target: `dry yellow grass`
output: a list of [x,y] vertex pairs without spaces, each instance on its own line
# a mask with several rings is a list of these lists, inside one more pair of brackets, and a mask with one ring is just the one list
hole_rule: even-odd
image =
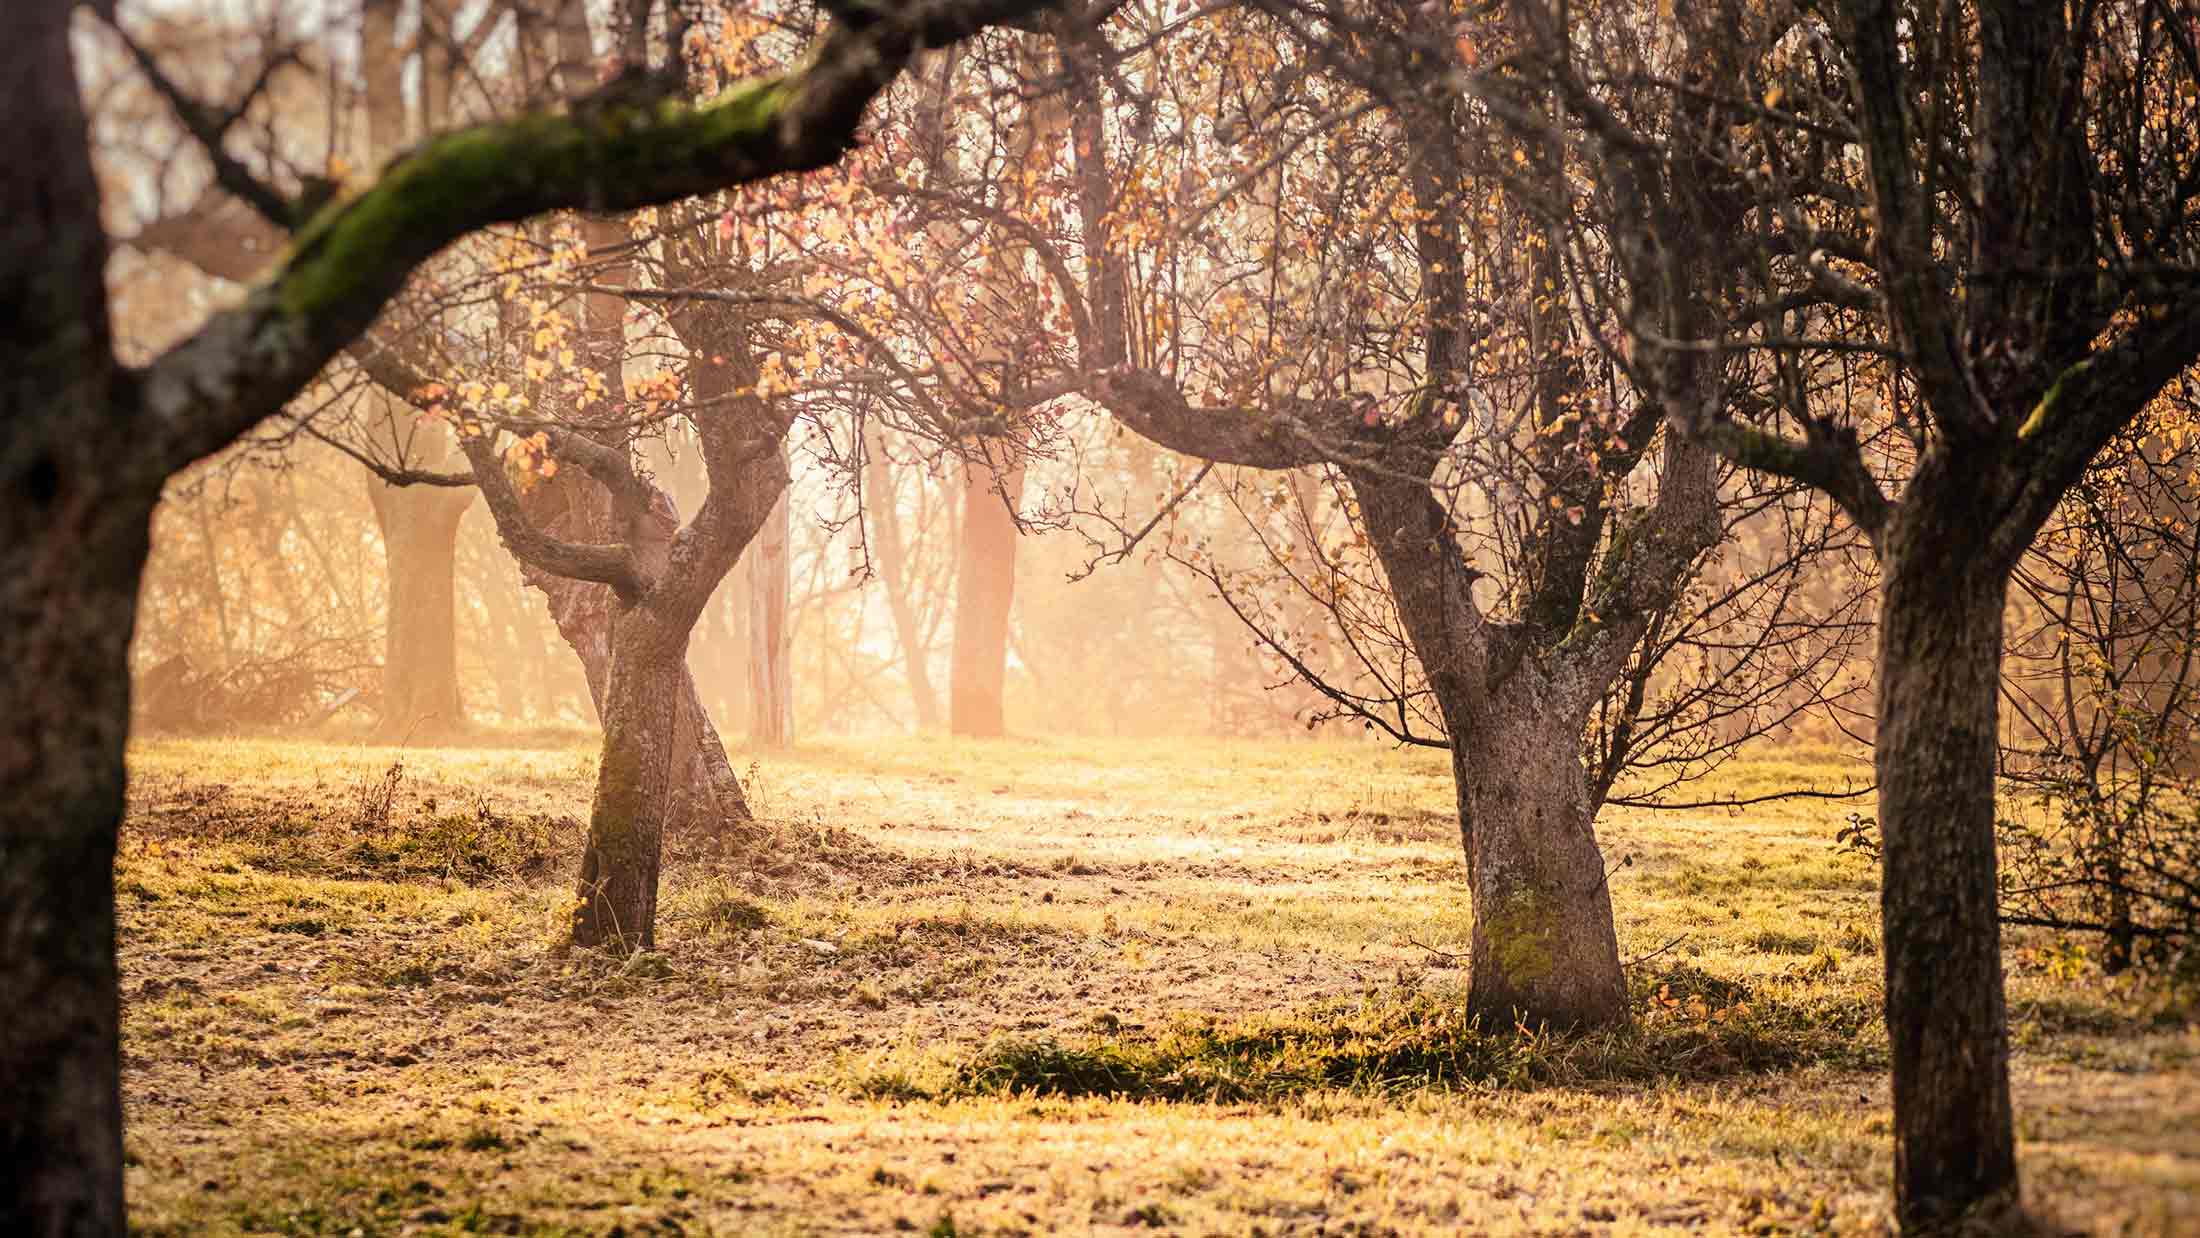
[[[1889,1145],[1877,1023],[1876,894],[1870,866],[1831,847],[1846,805],[1819,801],[1697,813],[1609,812],[1603,825],[1622,943],[1645,977],[1681,966],[1746,988],[1755,1014],[1675,1002],[1646,1011],[1644,1034],[1615,1047],[1530,1045],[1514,1078],[1340,1083],[1284,1071],[1252,1078],[1221,1103],[1037,1096],[971,1086],[972,1070],[1016,1047],[1165,1058],[1194,1026],[1263,1038],[1443,1006],[1467,925],[1446,767],[1436,756],[1351,744],[906,740],[830,742],[761,757],[749,780],[786,853],[765,877],[683,845],[670,864],[658,954],[624,962],[561,952],[555,940],[594,766],[591,748],[393,750],[255,741],[150,742],[133,750],[133,808],[120,863],[131,1213],[146,1233],[1106,1233],[1871,1233],[1883,1230]],[[2017,937],[2010,955],[2023,1164],[2036,1205],[2074,1227],[2102,1233],[2200,1233],[2200,1033],[2170,997],[2075,969],[2042,938]],[[1836,754],[1801,753],[1730,768],[1709,791],[1743,795],[1794,783],[1836,787],[1860,771]],[[1675,1054],[1700,1034],[1779,1051],[1778,1067]],[[1823,1036],[1775,1011],[1846,1011],[1855,1028]],[[404,768],[386,817],[363,795],[400,759]],[[1237,1069],[1189,1058],[1150,1069]]]

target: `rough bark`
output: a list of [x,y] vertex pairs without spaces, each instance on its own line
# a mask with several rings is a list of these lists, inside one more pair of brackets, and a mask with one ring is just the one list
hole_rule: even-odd
[[[680,677],[670,688],[679,713],[672,755],[677,767],[686,770],[668,829],[671,837],[721,835],[728,827],[754,820],[722,740],[683,661]],[[560,635],[580,660],[599,722],[608,726],[610,711],[608,693],[615,642],[615,599],[610,587],[567,579],[522,567],[525,583],[542,591]]]
[[124,749],[129,717],[127,659],[139,574],[147,552],[152,495],[114,496],[89,483],[101,466],[91,450],[57,453],[54,497],[43,503],[11,502],[0,528],[0,658],[8,668],[0,719],[0,1000],[9,1012],[0,1027],[0,1154],[0,1232],[25,1235],[122,1233],[118,978],[114,956],[113,858],[124,801]]
[[1474,714],[1471,744],[1455,742],[1455,770],[1463,829],[1472,834],[1467,851],[1474,912],[1468,1009],[1485,1027],[1508,1031],[1516,1022],[1569,1029],[1626,1022],[1628,1010],[1604,859],[1592,825],[1596,811],[1581,754],[1584,713],[1581,688],[1552,683],[1534,668],[1522,668]]
[[1021,500],[1025,472],[1020,463],[998,470],[988,463],[974,462],[964,465],[965,486],[950,683],[950,730],[957,735],[994,738],[1005,734],[1004,692],[1009,616],[1014,594],[1017,533],[1012,506]]
[[1916,484],[1887,529],[1883,552],[1876,759],[1884,853],[1882,899],[1887,1018],[1893,1071],[1897,1209],[1906,1227],[1931,1228],[1982,1206],[2014,1201],[2017,1188],[1997,899],[1994,816],[1999,674],[2006,575],[1981,549],[1977,534],[1988,522],[1967,488]]
[[578,881],[572,938],[577,945],[628,950],[654,948],[654,925],[662,844],[681,797],[681,750],[694,751],[696,714],[681,707],[694,696],[685,665],[685,635],[668,633],[643,610],[622,611],[615,620],[602,714],[604,735],[589,832]]
[[112,440],[133,430],[113,356],[102,279],[106,248],[69,47],[69,3],[34,0],[11,8],[0,56],[0,96],[11,101],[9,136],[0,153],[0,350],[0,667],[0,930],[0,1182],[0,1232],[30,1236],[123,1233],[122,1146],[112,864],[124,801],[124,747],[129,720],[128,648],[158,478],[117,465]]

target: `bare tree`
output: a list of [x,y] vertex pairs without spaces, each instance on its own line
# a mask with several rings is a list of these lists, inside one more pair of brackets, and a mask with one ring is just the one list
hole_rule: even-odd
[[[1705,353],[1630,373],[1597,349],[1606,311],[1571,288],[1597,259],[1568,253],[1572,205],[1558,154],[1485,141],[1452,81],[1460,66],[1450,32],[1420,9],[1277,7],[1274,23],[1307,52],[1303,63],[1256,67],[1296,83],[1287,108],[1258,76],[1236,102],[1262,143],[1238,161],[1262,173],[1283,151],[1319,149],[1339,194],[1325,209],[1303,209],[1284,195],[1246,195],[1276,222],[1239,234],[1255,240],[1299,228],[1337,239],[1296,266],[1273,258],[1251,268],[1266,283],[1260,343],[1246,347],[1210,330],[1120,347],[1088,385],[1118,420],[1159,443],[1227,466],[1335,469],[1452,754],[1475,909],[1469,1008],[1489,1022],[1583,1026],[1625,1021],[1628,1006],[1612,922],[1607,865],[1592,825],[1611,776],[1588,750],[1593,720],[1642,664],[1721,532],[1719,483],[1711,452],[1662,431],[1678,409],[1742,398],[1753,377]],[[1237,203],[1242,177],[1162,233],[1168,251],[1142,260],[1154,283],[1189,289],[1181,270],[1232,270],[1229,230],[1209,221]],[[1691,271],[1671,287],[1672,314],[1708,320],[1723,289],[1711,271]],[[1118,177],[1080,142],[1077,158],[1096,195]],[[1344,202],[1375,218],[1357,236],[1327,225]],[[1205,310],[1210,319],[1244,315],[1232,279]],[[1503,555],[1475,527],[1504,513],[1514,541]],[[1506,105],[1532,112],[1543,106],[1535,90],[1515,89]],[[1145,313],[1172,323],[1193,318],[1187,303]]]
[[[1550,90],[1598,184],[1597,223],[1617,256],[1629,353],[1641,371],[1746,350],[1779,370],[1779,399],[1758,411],[1707,403],[1680,408],[1679,427],[1739,463],[1816,486],[1837,501],[1876,548],[1881,584],[1877,737],[1888,1021],[1894,1069],[1897,1214],[1912,1228],[2014,1206],[2016,1185],[1996,891],[1995,786],[2004,608],[2011,572],[2088,463],[2200,354],[2200,295],[2193,280],[2200,227],[2196,12],[2190,4],[1916,6],[1864,0],[1830,7],[1706,5],[1611,21],[1530,2],[1511,6],[1533,41],[1513,66]],[[1675,318],[1666,290],[1705,262],[1745,289],[1728,312],[1706,321]],[[1813,378],[1861,356],[1866,380],[1832,399]],[[1462,75],[1477,96],[1501,97],[1498,72]],[[1512,111],[1517,132],[1551,131]],[[1897,449],[1866,452],[1887,431]]]

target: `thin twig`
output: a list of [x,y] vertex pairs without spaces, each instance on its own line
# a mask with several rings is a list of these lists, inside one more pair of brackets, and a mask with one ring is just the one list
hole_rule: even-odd
[[1655,950],[1627,961],[1623,966],[1627,968],[1631,968],[1655,958],[1669,951],[1690,937],[1691,933],[1683,932]]
[[1469,959],[1469,955],[1442,950],[1422,942],[1412,937],[1407,937],[1407,943],[1423,950],[1432,955],[1453,961],[1457,961]]

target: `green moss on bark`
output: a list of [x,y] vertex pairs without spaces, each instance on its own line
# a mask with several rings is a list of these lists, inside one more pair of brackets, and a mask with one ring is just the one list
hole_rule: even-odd
[[642,773],[640,762],[629,745],[621,743],[616,728],[607,729],[601,756],[590,830],[590,845],[599,852],[625,859],[636,853],[635,806],[640,802]]
[[2087,358],[2064,370],[2041,398],[2018,431],[2018,439],[2029,440],[2046,426],[2065,397],[2066,385],[2073,379],[2081,376],[2092,366],[2092,358]]
[[361,282],[392,267],[392,256],[410,250],[421,236],[447,237],[461,232],[483,214],[482,202],[531,201],[550,187],[647,181],[659,170],[722,161],[728,154],[767,138],[792,89],[785,78],[772,78],[738,87],[702,107],[666,100],[593,108],[568,116],[532,116],[434,138],[393,165],[370,191],[324,208],[299,234],[273,292],[284,316],[303,327],[359,293]]
[[1552,976],[1557,966],[1555,947],[1562,929],[1551,901],[1532,888],[1521,888],[1509,893],[1498,906],[1487,911],[1484,931],[1490,946],[1490,956],[1507,987],[1517,989],[1536,985]]

